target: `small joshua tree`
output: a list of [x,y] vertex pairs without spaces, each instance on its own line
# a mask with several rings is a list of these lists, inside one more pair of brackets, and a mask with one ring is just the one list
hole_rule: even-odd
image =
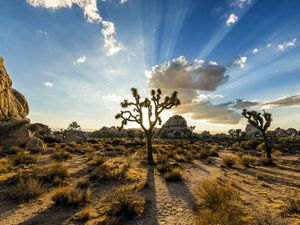
[[[177,97],[177,92],[175,92],[170,96],[166,96],[162,101],[162,93],[160,89],[154,90],[151,91],[151,100],[147,98],[142,100],[136,88],[131,89],[134,101],[132,102],[125,100],[121,103],[121,107],[125,109],[115,116],[116,119],[122,119],[122,123],[120,129],[122,129],[129,122],[134,122],[140,125],[145,135],[147,141],[148,159],[148,163],[151,164],[153,163],[153,155],[152,140],[154,133],[154,129],[157,123],[161,125],[162,121],[160,116],[163,111],[179,105],[181,101]],[[143,113],[145,112],[142,110],[147,110],[148,118],[144,118]],[[145,126],[144,119],[148,120],[149,127],[148,128]],[[131,107],[131,110],[126,108]]]
[[79,124],[78,123],[74,121],[75,122],[70,123],[67,129],[68,130],[81,130],[81,128]]
[[234,129],[230,129],[228,132],[232,139],[233,141],[235,134],[235,130]]
[[264,113],[262,114],[256,111],[247,111],[247,109],[244,109],[242,113],[243,116],[247,119],[249,124],[250,124],[256,128],[260,131],[263,137],[264,142],[265,146],[265,151],[267,155],[267,157],[270,163],[272,163],[272,158],[271,154],[272,150],[272,147],[269,142],[267,134],[267,131],[271,124],[272,118],[272,114],[264,111]]
[[194,126],[189,126],[188,129],[188,136],[191,144],[193,144],[194,140],[194,131],[196,127]]

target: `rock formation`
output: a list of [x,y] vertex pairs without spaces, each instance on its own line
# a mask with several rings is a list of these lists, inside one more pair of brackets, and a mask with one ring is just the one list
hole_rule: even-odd
[[20,120],[24,120],[29,113],[29,107],[27,102],[24,96],[16,90],[12,88],[12,82],[3,64],[4,60],[0,55],[0,121],[4,121],[13,119]]
[[170,117],[162,127],[160,131],[160,132],[159,136],[163,138],[171,138],[169,139],[176,138],[187,138],[188,136],[189,131],[186,120],[181,116],[177,115]]
[[8,148],[12,146],[20,146],[27,147],[31,149],[35,148],[44,149],[43,142],[38,139],[34,137],[34,133],[31,132],[30,127],[30,120],[26,118],[29,112],[29,107],[25,97],[21,93],[16,90],[12,88],[12,82],[3,64],[4,60],[0,55],[0,147],[4,148]]
[[71,130],[67,131],[67,132],[65,136],[64,141],[65,142],[67,143],[74,142],[78,143],[87,139],[88,138],[87,133],[82,131],[76,130]]
[[247,124],[246,128],[245,129],[245,135],[248,137],[257,136],[261,136],[261,132],[256,128],[252,125],[251,124]]

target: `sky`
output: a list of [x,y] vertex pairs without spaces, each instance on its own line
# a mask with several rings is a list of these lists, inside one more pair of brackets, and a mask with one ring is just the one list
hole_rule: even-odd
[[162,118],[164,123],[173,113],[183,115],[187,120],[189,125],[196,125],[196,131],[226,132],[232,128],[245,128],[246,122],[241,116],[241,109],[266,110],[272,113],[273,117],[272,129],[293,127],[300,130],[300,0],[273,1],[256,0],[88,0],[0,0],[0,54],[4,59],[5,66],[13,82],[13,87],[25,95],[30,107],[29,117],[33,123],[40,122],[48,125],[54,130],[67,127],[72,121],[77,121],[84,130],[94,130],[106,126],[116,126],[121,124],[113,117],[121,110],[120,103],[123,99],[130,98],[130,87],[137,87],[142,96],[146,97],[151,89],[161,88],[164,93],[168,94],[175,90],[179,92],[180,106],[163,114]]

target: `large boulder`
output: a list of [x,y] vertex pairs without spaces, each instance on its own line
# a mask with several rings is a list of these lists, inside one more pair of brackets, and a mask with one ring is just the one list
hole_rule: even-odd
[[32,134],[29,129],[29,121],[27,120],[9,120],[4,122],[0,122],[0,144],[3,148],[7,148],[11,146],[20,146],[24,145],[29,141],[32,136]]
[[65,135],[64,142],[68,143],[73,142],[79,143],[80,142],[86,140],[88,136],[87,137],[87,133],[79,130],[69,130]]
[[276,136],[283,137],[288,136],[288,132],[286,130],[279,127],[275,129]]
[[245,134],[247,137],[260,136],[261,136],[261,132],[257,128],[250,124],[247,124],[246,128],[245,129]]
[[51,135],[51,130],[48,126],[41,123],[33,123],[35,124],[30,124],[30,126],[29,127],[31,132],[36,136],[47,136]]
[[187,138],[189,133],[189,131],[186,120],[181,116],[180,115],[177,115],[170,117],[162,127],[160,130],[160,132],[159,136],[163,138],[169,138],[167,139],[178,138]]
[[24,120],[29,113],[29,107],[25,97],[19,92],[16,90],[12,88],[12,82],[3,64],[4,60],[0,55],[0,122],[9,120],[13,119],[20,120]]
[[290,136],[294,136],[294,137],[298,135],[298,131],[294,128],[290,128],[288,129],[287,130],[287,134]]
[[26,149],[31,152],[40,152],[46,149],[46,147],[42,140],[36,137],[32,137],[26,144]]

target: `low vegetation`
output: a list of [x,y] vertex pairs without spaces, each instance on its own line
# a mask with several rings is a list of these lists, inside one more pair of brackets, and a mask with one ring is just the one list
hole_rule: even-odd
[[54,190],[52,196],[52,200],[56,205],[67,206],[77,206],[82,203],[86,203],[89,202],[91,193],[90,190],[91,189],[81,189],[76,187],[66,186],[64,187],[59,187]]

